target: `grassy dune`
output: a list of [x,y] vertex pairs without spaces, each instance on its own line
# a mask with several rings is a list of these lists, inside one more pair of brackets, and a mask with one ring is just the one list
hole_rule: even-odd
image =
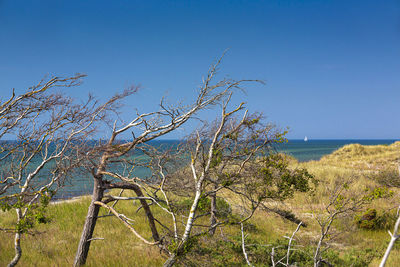
[[323,157],[320,161],[321,164],[326,165],[337,166],[342,167],[355,168],[361,170],[379,170],[387,168],[397,168],[400,161],[400,140],[390,145],[374,145],[366,146],[358,144],[354,144],[346,145],[330,154]]
[[[366,187],[382,186],[381,182],[375,179],[380,171],[389,169],[395,171],[400,158],[400,141],[388,146],[375,146],[347,145],[320,160],[301,163],[291,160],[292,167],[306,167],[320,182],[314,195],[296,193],[295,197],[285,203],[268,203],[270,207],[277,207],[290,210],[299,218],[308,224],[308,228],[301,228],[297,235],[296,245],[301,245],[298,249],[311,260],[314,246],[320,230],[313,216],[321,212],[329,199],[328,192],[333,185],[349,177],[355,177],[354,182],[349,190],[355,193]],[[36,226],[34,235],[24,235],[22,242],[23,254],[19,266],[71,266],[88,206],[90,201],[88,197],[83,197],[75,201],[49,205],[48,212],[52,219],[52,223]],[[104,217],[99,220],[94,236],[105,239],[93,241],[86,266],[161,266],[165,258],[157,248],[145,245],[114,217]],[[334,223],[334,232],[340,234],[330,241],[331,248],[328,252],[327,258],[337,259],[337,266],[365,266],[363,262],[368,262],[370,266],[377,266],[389,240],[389,236],[386,229],[372,230],[365,230],[357,228],[353,218],[343,218]],[[270,212],[258,211],[247,226],[246,231],[248,238],[250,260],[257,266],[264,266],[272,245],[283,244],[288,241],[283,237],[291,234],[296,225]],[[189,256],[186,264],[196,266],[244,266],[245,262],[240,252],[240,230],[235,226],[228,226],[218,231],[213,239],[206,236],[199,238],[199,248]],[[134,227],[147,238],[151,236],[142,210],[136,213],[138,205],[130,202],[121,203],[117,205],[123,213],[135,219]],[[13,256],[13,234],[0,232],[0,266],[5,266]],[[393,192],[393,197],[378,200],[373,202],[369,208],[374,208],[379,212],[386,212],[390,218],[395,212],[393,208],[398,204],[398,188],[390,188]],[[14,220],[14,212],[0,213],[0,227],[8,228]],[[400,258],[400,247],[397,245],[391,256],[387,266],[399,266]],[[168,225],[169,219],[160,209],[153,207],[154,215]],[[225,192],[225,197],[235,211],[237,199]],[[392,224],[389,218],[388,226]],[[102,214],[107,214],[103,209]]]

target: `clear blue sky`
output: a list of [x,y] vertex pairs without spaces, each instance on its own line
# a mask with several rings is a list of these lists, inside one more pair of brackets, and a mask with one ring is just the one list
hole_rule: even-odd
[[156,107],[159,97],[166,92],[171,100],[182,98],[189,101],[211,62],[229,48],[221,69],[221,77],[226,74],[233,78],[264,79],[266,86],[249,86],[246,95],[240,94],[236,99],[243,97],[251,111],[260,111],[281,127],[290,127],[289,138],[302,138],[306,135],[310,138],[400,138],[400,1],[351,1],[328,0],[312,1],[141,1],[0,1],[0,96],[4,99],[13,87],[21,90],[35,83],[46,74],[67,76],[77,72],[89,74],[81,87],[71,89],[71,94],[82,99],[90,91],[103,99],[132,84],[141,84],[143,89],[132,100],[131,105],[146,110]]

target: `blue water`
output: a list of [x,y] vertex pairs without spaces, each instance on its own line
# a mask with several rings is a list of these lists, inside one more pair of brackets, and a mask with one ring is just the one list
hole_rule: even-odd
[[[357,143],[363,145],[368,145],[391,144],[397,140],[310,140],[306,142],[302,140],[289,140],[288,143],[274,145],[274,147],[277,152],[283,152],[291,155],[301,162],[313,160],[318,160],[323,156],[331,153],[344,145]],[[58,191],[54,199],[64,199],[92,193],[93,181],[91,175],[88,173],[78,173],[66,181],[63,188]],[[180,142],[173,140],[161,140],[157,141],[152,141],[151,144],[156,147],[170,147],[177,146]],[[146,178],[150,177],[150,172],[145,168],[137,168],[133,175],[146,179]],[[137,153],[132,155],[132,159],[139,160],[142,158],[145,160],[143,153]]]
[[302,161],[319,160],[323,156],[331,153],[344,145],[357,143],[363,145],[377,145],[386,144],[388,145],[393,143],[398,140],[367,140],[363,139],[359,140],[355,139],[345,140],[324,140],[321,139],[317,140],[308,140],[306,143],[302,140],[289,140],[289,142],[285,144],[280,144],[276,146],[277,151],[286,153],[293,156],[298,160],[304,162]]

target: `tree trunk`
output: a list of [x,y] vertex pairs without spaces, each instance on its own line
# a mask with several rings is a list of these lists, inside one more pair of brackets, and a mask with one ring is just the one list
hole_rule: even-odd
[[[8,267],[12,267],[16,266],[19,261],[21,257],[22,253],[21,244],[20,246],[21,233],[16,231],[14,241],[15,255],[14,257],[8,265]],[[18,208],[16,209],[17,217],[17,222],[19,223],[22,218],[22,212],[20,208]]]
[[[145,212],[148,219],[148,221],[152,234],[154,241],[159,241],[160,239],[158,232],[156,227],[155,220],[152,213],[150,208],[146,200],[145,199],[141,199],[140,201],[143,208]],[[139,187],[135,187],[134,190],[136,194],[138,197],[142,197],[144,196],[140,188]]]
[[102,178],[94,178],[94,185],[91,204],[90,204],[84,226],[78,247],[74,262],[74,267],[85,265],[91,243],[90,239],[92,238],[98,217],[100,206],[94,204],[95,201],[101,201],[103,197],[104,189],[102,185]]
[[[148,220],[149,226],[151,230],[154,241],[160,241],[160,238],[156,226],[154,217],[151,211],[150,207],[145,199],[140,199],[140,202],[144,210]],[[139,186],[135,185],[136,184],[124,183],[111,183],[104,186],[108,189],[116,189],[114,188],[123,189],[128,189],[133,190],[138,197],[142,197],[144,196],[142,191]]]
[[21,250],[20,241],[21,235],[18,231],[15,235],[14,245],[15,247],[15,255],[11,262],[8,265],[8,267],[12,267],[16,266],[16,265],[21,257],[22,253],[22,248]]
[[14,245],[15,249],[15,255],[11,262],[8,265],[8,267],[12,267],[16,266],[16,265],[21,257],[22,253],[22,248],[21,250],[20,241],[21,235],[18,231],[15,235]]
[[173,266],[176,262],[177,257],[181,255],[182,248],[184,247],[186,243],[189,238],[193,225],[195,215],[201,195],[201,182],[203,181],[199,181],[197,186],[196,187],[196,192],[195,197],[192,204],[186,224],[185,231],[181,241],[178,246],[175,253],[172,254],[163,265],[165,267],[169,267]]
[[320,249],[322,242],[322,238],[321,238],[318,243],[314,256],[314,267],[319,267],[320,263]]
[[389,257],[389,255],[394,245],[396,240],[397,240],[397,238],[392,236],[389,244],[382,260],[379,266],[380,267],[384,267],[386,264],[386,262]]

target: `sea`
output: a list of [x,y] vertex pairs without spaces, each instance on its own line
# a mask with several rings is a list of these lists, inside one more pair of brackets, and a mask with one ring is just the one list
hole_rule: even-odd
[[289,140],[288,143],[283,144],[279,144],[275,146],[278,152],[282,152],[291,155],[301,162],[313,160],[319,160],[323,156],[331,153],[347,144],[375,145],[389,145],[400,140],[390,139],[374,139],[370,140],[364,139],[334,139],[336,140],[328,139],[310,139],[306,142],[303,140]]
[[[299,161],[302,162],[314,160],[318,160],[323,156],[331,153],[345,145],[349,144],[374,145],[380,145],[384,144],[389,145],[399,140],[392,139],[372,140],[367,140],[363,139],[359,140],[355,139],[337,140],[325,140],[321,139],[315,140],[312,139],[307,141],[301,140],[288,140],[288,143],[277,144],[273,147],[277,152],[289,154],[294,157]],[[91,193],[93,185],[93,181],[90,174],[85,174],[77,175],[66,180],[62,188],[58,190],[57,194],[55,195],[54,200],[67,199],[78,196],[89,194]],[[158,140],[151,143],[155,147],[161,146],[166,147],[175,146],[180,142],[176,140]],[[134,174],[136,176],[145,179],[149,176],[149,172],[150,171],[138,168]]]

